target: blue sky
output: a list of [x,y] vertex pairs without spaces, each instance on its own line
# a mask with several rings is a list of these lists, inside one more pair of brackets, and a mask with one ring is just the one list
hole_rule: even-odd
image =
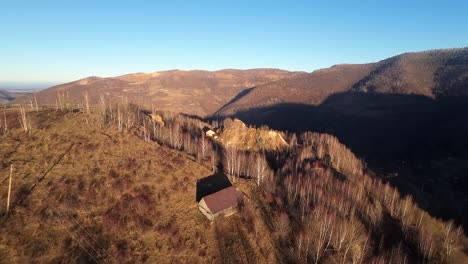
[[0,82],[66,82],[89,76],[112,76],[135,72],[150,72],[172,69],[197,69],[214,70],[226,68],[251,68],[266,67],[310,71],[341,63],[362,63],[376,61],[405,52],[468,46],[468,1],[262,1],[106,1],[102,0],[50,1],[0,0]]

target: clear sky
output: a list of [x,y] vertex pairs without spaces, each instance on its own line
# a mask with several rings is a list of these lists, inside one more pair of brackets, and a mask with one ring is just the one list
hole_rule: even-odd
[[251,68],[266,67],[310,71],[341,63],[362,63],[376,61],[405,52],[468,46],[468,1],[365,1],[271,1],[256,0],[246,1],[177,1],[112,1],[96,0],[90,1],[0,0],[0,82],[66,82],[89,76],[112,76],[136,72],[150,72],[172,69],[197,69],[214,70],[226,68]]

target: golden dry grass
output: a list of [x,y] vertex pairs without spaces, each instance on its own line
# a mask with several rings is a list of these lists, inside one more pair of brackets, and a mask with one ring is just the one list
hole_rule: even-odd
[[246,126],[243,122],[238,119],[236,119],[231,122],[224,122],[225,126],[218,139],[224,147],[234,147],[235,149],[242,150],[256,151],[261,150],[280,150],[286,148],[288,144],[283,137],[282,133],[272,130],[252,127],[250,128]]
[[[17,116],[16,109],[9,109],[8,114],[12,129],[0,137],[0,156],[2,160],[0,167],[0,209],[2,213],[0,224],[0,263],[74,263],[93,262],[93,258],[102,263],[175,263],[264,262],[272,258],[271,240],[249,233],[241,215],[235,215],[211,225],[199,211],[195,202],[196,180],[211,174],[207,166],[196,163],[194,158],[186,154],[147,142],[129,133],[120,133],[113,127],[98,128],[98,117],[79,113],[66,113],[48,110],[28,113],[32,121],[32,131],[28,134],[22,132],[14,121]],[[14,163],[13,190],[14,211],[8,216],[4,215],[7,190],[8,167]],[[240,181],[240,189],[248,192],[252,183]],[[258,230],[265,229],[261,222],[256,225]],[[41,182],[37,181],[50,169]],[[247,201],[246,207],[256,208]],[[27,191],[36,184],[30,195]],[[53,165],[65,153],[62,160]]]

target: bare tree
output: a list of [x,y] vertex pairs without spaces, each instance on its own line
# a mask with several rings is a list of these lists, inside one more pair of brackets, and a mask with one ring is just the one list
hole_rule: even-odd
[[331,232],[334,232],[331,228],[331,218],[330,220],[331,215],[327,215],[323,210],[317,210],[313,212],[316,215],[314,220],[319,220],[316,222],[316,237],[314,245],[314,257],[315,263],[318,263],[324,252],[330,244],[331,240]]
[[190,132],[188,131],[183,133],[182,132],[183,142],[183,147],[186,152],[190,154],[194,154],[195,153],[194,148],[192,142],[192,137]]
[[180,124],[177,122],[173,122],[175,123],[170,124],[169,129],[169,140],[171,147],[172,147],[176,149],[181,149],[181,148],[183,144],[183,137],[181,131]]
[[284,213],[281,213],[274,218],[273,225],[276,233],[281,239],[285,239],[289,234],[290,230],[290,225],[289,218],[287,214],[283,212]]
[[33,93],[34,97],[35,105],[35,110],[38,111],[39,109],[37,99],[36,92]]
[[422,228],[420,229],[419,230],[418,243],[418,247],[419,251],[424,258],[428,260],[430,260],[433,254],[433,239],[431,235],[426,229]]
[[263,153],[261,154],[257,154],[256,161],[256,172],[255,170],[257,181],[257,186],[261,186],[260,185],[263,181],[267,173],[268,165],[266,161]]
[[216,161],[217,163],[216,156],[217,153],[215,149],[211,149],[211,156],[212,170],[214,174],[217,170],[217,166]]
[[10,198],[11,194],[12,180],[13,168],[13,164],[10,165],[9,183],[8,187],[7,202],[7,207],[6,211],[8,215],[9,212],[10,206]]
[[25,132],[28,132],[29,130],[29,124],[25,108],[22,105],[20,108],[20,122],[21,126]]
[[[361,227],[360,226],[358,222],[354,220],[353,220],[349,222],[348,229],[348,238],[346,242],[345,240],[344,253],[342,259],[343,264],[347,262],[347,257],[352,248],[359,244]],[[352,255],[352,259],[354,260],[357,258],[353,256]],[[359,256],[360,260],[361,256]]]
[[225,170],[225,172],[229,175],[233,175],[234,173],[234,151],[233,147],[228,146],[224,148],[223,153],[223,163]]
[[334,240],[333,244],[337,251],[341,251],[344,246],[345,242],[348,238],[350,230],[349,224],[348,221],[336,221],[334,225],[334,229],[336,230],[336,235],[334,236]]
[[113,101],[109,100],[109,108],[110,120],[113,121],[114,119],[114,115],[112,106],[112,102]]
[[420,212],[420,217],[416,225],[417,228],[421,228],[422,224],[422,221],[424,216],[424,212],[422,209]]
[[289,138],[289,146],[292,147],[296,146],[298,141],[297,138],[296,134],[294,133],[292,133]]
[[100,105],[100,110],[102,118],[102,125],[101,123],[102,127],[105,123],[106,119],[106,107],[105,98],[103,94],[101,92],[100,97],[100,102],[99,107]]
[[4,119],[4,132],[5,134],[8,130],[7,119],[6,115],[6,111],[4,109],[3,113]]
[[124,105],[124,109],[123,110],[126,115],[125,122],[125,126],[127,130],[131,128],[134,124],[135,118],[134,112],[130,110],[128,106],[126,105]]
[[149,137],[147,136],[148,132],[147,134],[147,129],[145,120],[144,119],[142,123],[143,123],[142,129],[143,127],[143,137],[145,142],[148,142],[149,141]]
[[461,226],[457,228],[454,223],[452,219],[445,225],[444,232],[443,243],[446,257],[450,257],[454,251],[458,249],[458,242],[463,232]]
[[242,166],[244,157],[243,152],[235,150],[237,149],[235,148],[233,148],[234,152],[234,175],[240,176],[242,172]]
[[201,138],[199,140],[199,147],[202,160],[203,159],[206,157],[209,145],[210,145],[210,143],[206,137],[204,133],[202,133]]
[[88,92],[86,90],[83,95],[85,100],[86,113],[89,115],[90,113],[89,100],[88,96]]
[[118,105],[117,108],[117,117],[118,129],[119,131],[123,131],[122,115],[120,109],[120,105]]
[[57,111],[58,109],[63,110],[63,103],[62,96],[60,92],[61,91],[57,92]]

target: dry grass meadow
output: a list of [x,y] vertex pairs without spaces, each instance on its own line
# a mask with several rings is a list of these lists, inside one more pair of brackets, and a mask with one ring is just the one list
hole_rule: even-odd
[[[31,123],[31,130],[27,133],[20,129],[17,109],[6,109],[9,130],[0,136],[0,208],[1,212],[0,223],[0,263],[203,263],[274,262],[273,245],[262,221],[255,221],[255,233],[240,222],[261,219],[259,211],[248,198],[244,210],[249,213],[238,214],[212,224],[199,212],[195,201],[196,180],[212,174],[210,165],[196,163],[192,156],[161,146],[154,142],[146,142],[131,133],[123,133],[111,126],[101,128],[97,116],[62,111],[44,110],[28,113]],[[12,197],[12,209],[9,214],[5,214],[10,163],[13,164]],[[248,194],[253,187],[251,182],[239,180],[236,187]]]

